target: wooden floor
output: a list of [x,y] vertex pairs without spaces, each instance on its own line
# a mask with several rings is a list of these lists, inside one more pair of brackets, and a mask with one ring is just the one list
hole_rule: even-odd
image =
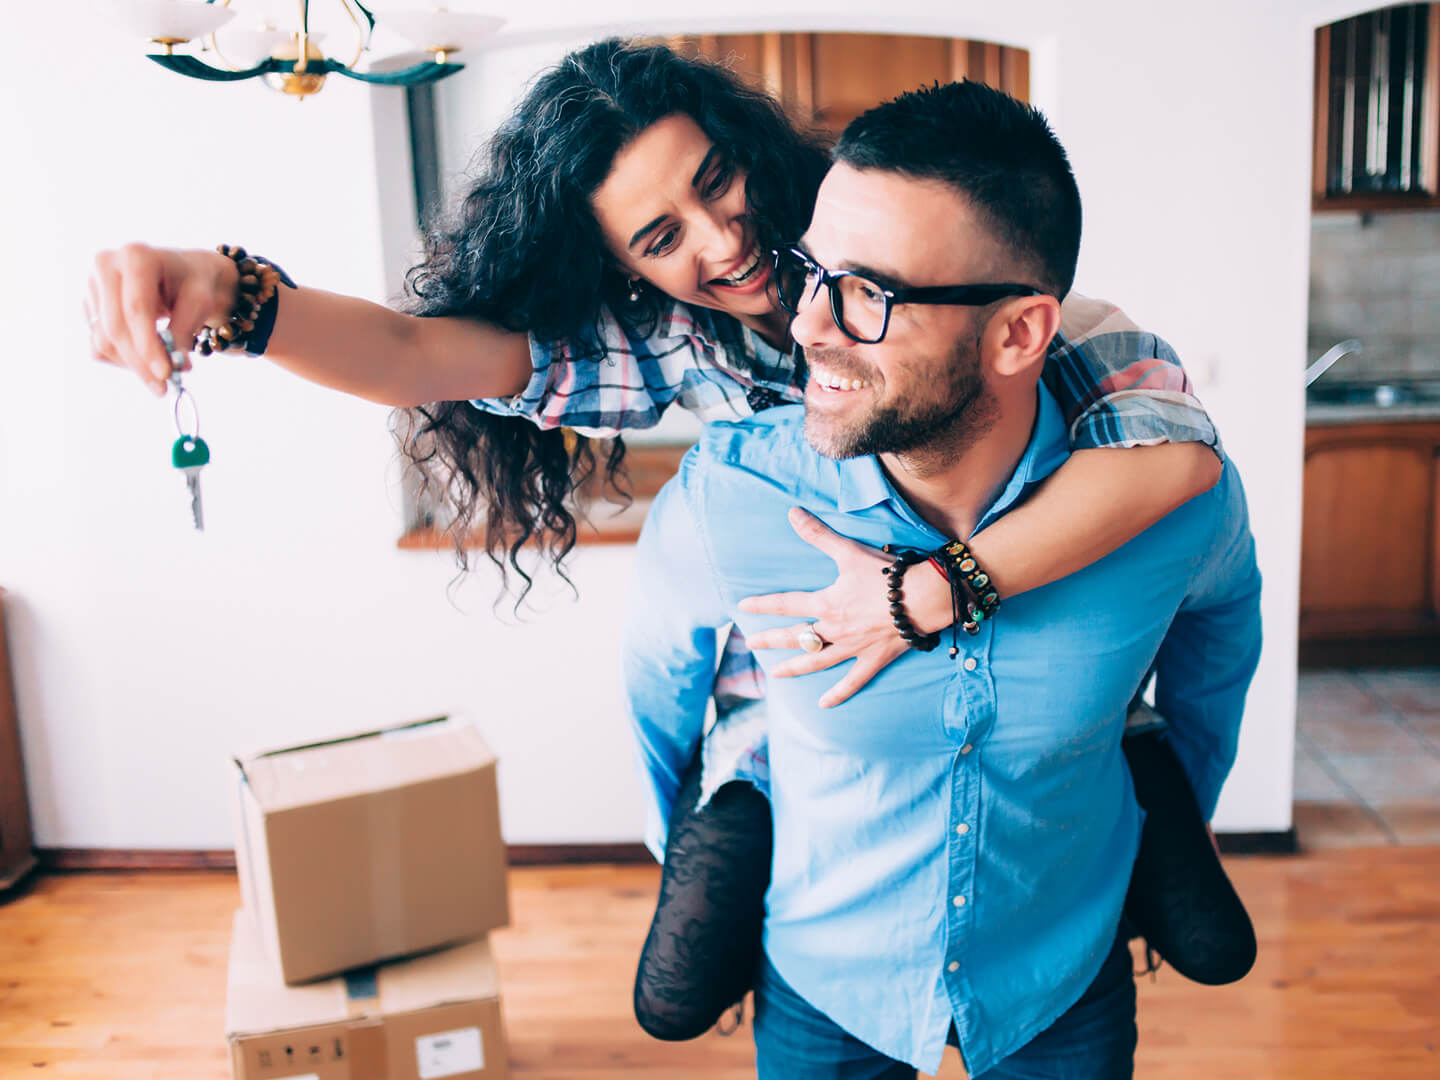
[[[1219,989],[1194,986],[1167,972],[1141,980],[1139,1076],[1214,1080],[1440,1078],[1440,847],[1347,849],[1291,858],[1234,857],[1227,863],[1255,917],[1261,940],[1260,964],[1243,984]],[[232,874],[218,871],[68,874],[39,878],[0,910],[0,1077],[57,1077],[102,1080],[219,1080],[229,1075],[222,1034],[227,928],[239,894]],[[621,1076],[719,1078],[753,1076],[750,1029],[675,1046],[650,1041],[628,1014],[633,961],[650,914],[658,878],[652,867],[514,870],[511,890],[516,924],[496,936],[513,1071],[526,1080],[607,1080]]]

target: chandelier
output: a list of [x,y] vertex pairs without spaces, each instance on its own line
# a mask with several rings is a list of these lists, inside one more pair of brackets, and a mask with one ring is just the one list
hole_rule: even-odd
[[[462,47],[494,32],[505,20],[493,16],[445,11],[399,11],[381,14],[383,25],[431,54],[432,58],[395,71],[360,71],[355,68],[368,49],[378,18],[358,0],[334,0],[344,9],[353,30],[353,53],[347,62],[327,56],[318,43],[325,34],[311,34],[309,0],[298,0],[298,28],[278,27],[267,18],[256,29],[219,32],[237,13],[228,0],[122,0],[125,20],[162,50],[148,54],[151,60],[181,75],[208,81],[229,82],[260,78],[273,89],[300,99],[318,92],[330,73],[371,84],[410,87],[433,82],[463,70],[450,56]],[[215,62],[203,60],[196,52],[209,55]],[[175,51],[189,45],[193,51]]]

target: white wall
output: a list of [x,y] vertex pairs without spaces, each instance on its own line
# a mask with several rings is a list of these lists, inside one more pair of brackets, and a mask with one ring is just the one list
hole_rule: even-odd
[[[626,549],[587,549],[575,561],[581,603],[552,586],[523,626],[490,612],[495,577],[482,570],[450,600],[447,558],[395,550],[401,520],[385,409],[312,388],[258,361],[218,357],[190,377],[216,459],[205,475],[207,533],[190,533],[182,482],[169,467],[170,410],[124,376],[89,362],[79,303],[91,253],[131,239],[192,247],[237,241],[273,257],[302,282],[382,300],[396,268],[393,179],[374,159],[394,152],[365,89],[340,80],[300,106],[258,87],[187,82],[142,59],[138,46],[96,25],[68,30],[64,47],[85,81],[58,82],[41,17],[24,10],[0,81],[0,137],[6,161],[0,296],[9,351],[0,369],[0,577],[7,599],[37,840],[41,846],[222,847],[230,843],[220,768],[230,750],[450,710],[477,717],[500,753],[504,823],[512,843],[637,839],[639,804],[618,703],[613,632],[631,563]],[[1236,831],[1289,826],[1303,398],[1296,375],[1305,345],[1311,26],[1349,12],[1350,4],[1219,1],[1199,8],[1115,0],[944,5],[892,0],[882,25],[869,3],[734,0],[727,21],[675,16],[673,2],[636,2],[630,30],[861,29],[984,37],[1032,48],[1035,91],[1073,155],[1088,209],[1080,288],[1114,299],[1172,340],[1193,368],[1248,486],[1266,586],[1267,645],[1251,697],[1239,765],[1222,802],[1219,825]],[[593,9],[574,0],[538,0],[514,29],[446,88],[445,135],[476,141],[540,61],[592,34]]]
[[501,755],[505,826],[511,841],[620,840],[639,836],[640,816],[610,643],[630,564],[626,550],[586,550],[574,568],[584,606],[547,587],[543,613],[518,626],[490,613],[495,577],[483,571],[450,602],[451,558],[395,550],[401,522],[387,409],[313,388],[262,362],[220,356],[188,376],[215,459],[204,475],[207,532],[191,531],[183,482],[167,463],[175,432],[168,403],[151,398],[132,379],[88,360],[80,300],[92,252],[133,239],[192,247],[237,241],[273,257],[302,282],[382,300],[386,294],[370,91],[341,79],[299,105],[256,85],[210,85],[181,79],[144,59],[138,44],[83,26],[67,39],[86,82],[57,87],[37,16],[22,15],[21,39],[0,96],[5,169],[0,293],[8,348],[0,372],[0,585],[5,586],[37,840],[41,846],[224,847],[232,842],[221,768],[232,750],[450,710],[475,715]]

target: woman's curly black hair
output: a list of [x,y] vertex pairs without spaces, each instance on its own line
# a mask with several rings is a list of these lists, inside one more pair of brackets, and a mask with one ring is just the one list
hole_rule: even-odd
[[[597,327],[605,308],[637,335],[654,326],[665,298],[646,288],[636,304],[592,214],[591,196],[604,181],[618,152],[646,127],[671,114],[688,114],[732,163],[747,172],[746,197],[762,243],[798,237],[808,224],[829,158],[820,136],[797,131],[773,99],[744,85],[731,71],[711,62],[683,57],[665,47],[610,38],[574,52],[539,77],[481,153],[479,175],[450,223],[429,239],[425,260],[407,275],[411,313],[426,316],[474,316],[552,344],[564,340],[574,350],[601,340]],[[560,430],[542,430],[528,419],[494,415],[464,402],[440,402],[396,411],[394,428],[403,454],[448,514],[461,570],[470,569],[464,541],[478,523],[484,527],[486,556],[501,570],[502,589],[509,589],[512,568],[522,581],[517,606],[533,584],[518,555],[533,542],[564,578],[561,562],[575,545],[577,505],[590,490],[627,494],[615,481],[625,453],[620,437],[609,444]],[[603,361],[602,344],[575,362]]]

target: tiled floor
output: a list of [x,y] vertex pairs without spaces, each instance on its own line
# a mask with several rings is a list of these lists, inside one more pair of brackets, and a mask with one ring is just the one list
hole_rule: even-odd
[[1440,667],[1425,668],[1304,671],[1300,672],[1295,765],[1295,826],[1301,846],[1309,849],[1380,844],[1440,844]]

